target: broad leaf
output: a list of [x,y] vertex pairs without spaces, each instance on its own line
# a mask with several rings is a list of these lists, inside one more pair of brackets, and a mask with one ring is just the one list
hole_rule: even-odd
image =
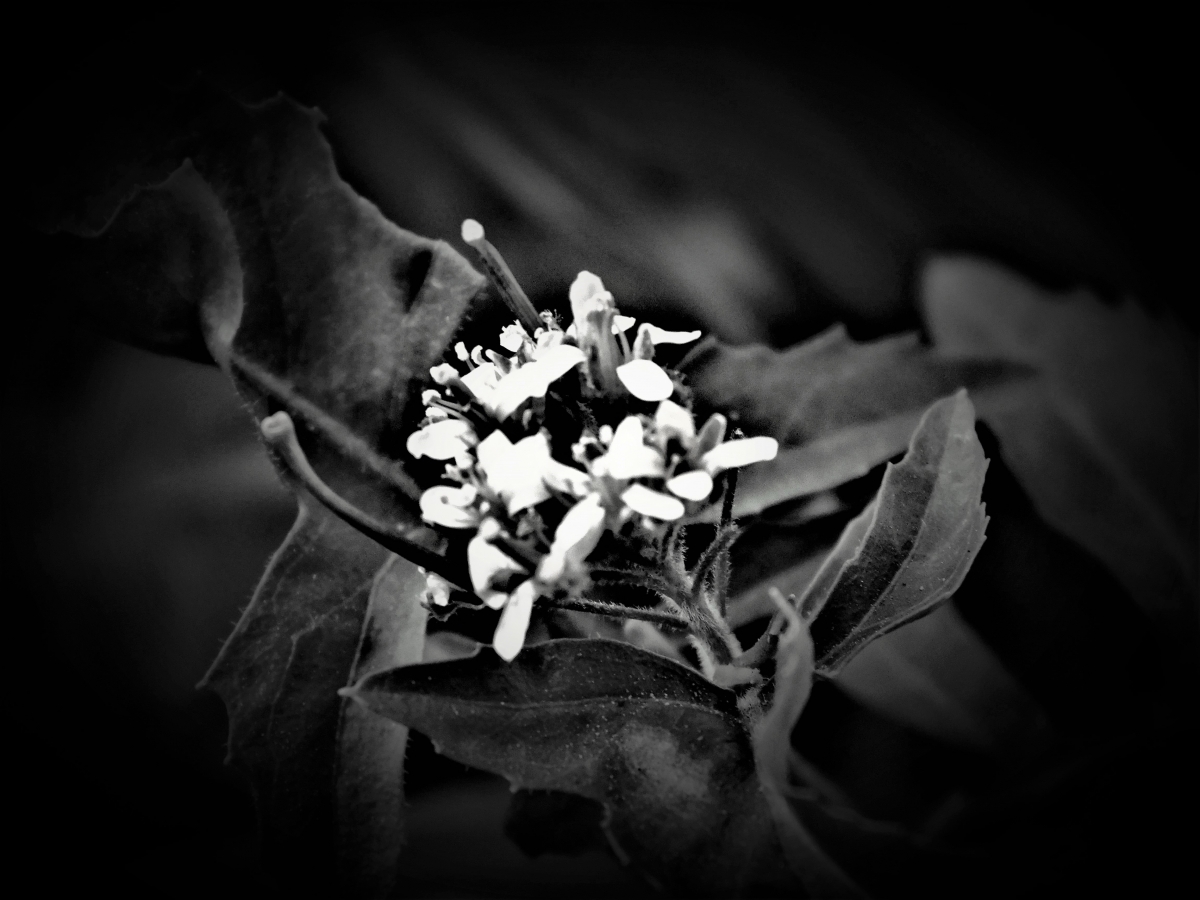
[[753,892],[792,893],[797,887],[785,867],[753,763],[752,750],[732,693],[716,687],[695,672],[658,655],[613,641],[566,639],[526,647],[510,665],[485,648],[475,658],[399,668],[367,678],[347,694],[372,710],[423,732],[450,758],[505,776],[518,788],[572,792],[606,805],[605,829],[615,849],[655,881],[683,894],[728,896]]
[[389,553],[317,505],[304,501],[291,533],[274,556],[250,604],[203,681],[220,695],[230,713],[229,762],[246,773],[252,786],[261,823],[264,854],[281,878],[299,883],[331,885],[334,877],[335,817],[335,783],[341,701],[335,689],[349,682],[355,667],[373,580]]
[[446,244],[418,237],[394,226],[339,178],[317,115],[282,97],[254,108],[214,99],[167,150],[185,162],[163,183],[134,192],[100,233],[86,237],[60,235],[64,277],[106,330],[148,348],[196,359],[211,355],[234,379],[258,419],[283,408],[299,423],[301,440],[317,472],[338,491],[384,522],[404,529],[403,542],[437,569],[445,541],[421,522],[416,506],[420,491],[409,470],[403,442],[422,414],[418,396],[482,287],[484,279]]
[[916,334],[905,334],[866,343],[853,342],[840,325],[783,352],[761,346],[727,347],[713,340],[701,346],[685,362],[684,369],[701,403],[726,412],[750,434],[770,434],[781,442],[777,459],[747,468],[739,481],[736,514],[749,516],[777,503],[831,488],[851,480],[903,451],[923,411],[931,402],[964,386],[982,394],[1030,376],[1023,365],[986,358],[948,358],[918,343]]
[[1044,520],[1101,559],[1147,612],[1179,640],[1195,641],[1194,595],[1197,582],[1197,360],[1195,339],[1165,317],[1156,319],[1129,301],[1110,307],[1084,291],[1057,296],[996,265],[962,256],[931,261],[924,273],[920,295],[929,329],[940,350],[965,356],[981,353],[1036,367],[1044,377],[979,398],[981,415],[996,433],[1006,463],[1020,479]]
[[[369,713],[356,703],[344,702],[339,732],[336,772],[338,858],[341,890],[357,896],[376,897],[389,895],[396,881],[397,863],[403,842],[403,780],[407,727]],[[374,577],[351,682],[388,668],[421,661],[424,648],[426,611],[421,602],[427,580],[415,565],[393,555],[386,561]]]
[[982,639],[959,617],[952,604],[945,604],[929,615],[909,623],[869,643],[843,667],[835,680],[840,688],[869,709],[933,737],[993,755],[1012,765],[1022,764],[1044,748],[1050,733],[1046,715]]
[[933,404],[923,417],[900,464],[889,465],[876,498],[848,527],[799,602],[800,615],[812,624],[818,672],[834,674],[868,641],[930,611],[957,589],[984,540],[987,518],[980,500],[987,462],[974,431],[974,410],[964,390]]

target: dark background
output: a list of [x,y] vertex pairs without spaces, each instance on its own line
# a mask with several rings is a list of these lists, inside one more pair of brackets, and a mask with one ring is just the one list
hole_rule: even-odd
[[[913,277],[926,253],[969,249],[1003,261],[1052,288],[1086,283],[1107,299],[1133,294],[1154,310],[1168,309],[1193,333],[1194,150],[1186,124],[1195,116],[1182,23],[1152,17],[1079,19],[1009,11],[967,18],[914,17],[815,24],[800,9],[785,20],[757,6],[592,5],[553,15],[535,6],[460,7],[438,14],[407,5],[383,15],[339,7],[267,18],[215,7],[151,19],[113,11],[43,17],[22,33],[11,106],[14,179],[23,227],[48,225],[143,147],[172,90],[198,73],[249,101],[283,91],[324,110],[343,176],[405,229],[454,241],[462,217],[479,217],[537,303],[559,298],[580,267],[599,271],[629,309],[653,309],[660,323],[698,324],[731,340],[788,345],[840,320],[861,338],[916,326]],[[53,249],[23,230],[13,260],[5,381],[5,536],[14,657],[9,744],[19,749],[17,827],[27,842],[14,867],[49,887],[186,897],[270,892],[255,859],[252,808],[242,783],[222,766],[225,720],[218,700],[193,692],[293,514],[231,389],[216,370],[156,357],[104,340],[72,315],[71,299],[46,291]],[[417,742],[408,772],[414,824],[405,885],[415,894],[451,889],[521,895],[585,881],[599,897],[627,889],[627,876],[601,854],[530,861],[498,837],[507,787],[490,778],[470,777]],[[1085,742],[1102,714],[1087,697],[1091,675],[1132,703],[1154,670],[1133,649],[1140,625],[1097,562],[1067,548],[1032,558],[1031,589],[1094,597],[1081,672],[1034,689],[1068,731]],[[1102,775],[1133,780],[1106,799],[1094,779],[1076,805],[1111,817],[1117,858],[1105,861],[1099,847],[1080,889],[1136,883],[1145,862],[1161,888],[1177,873],[1194,804],[1177,745],[1134,758],[1142,770]],[[988,511],[1009,509],[988,549],[1054,542],[994,460]],[[894,763],[895,786],[870,795],[899,809],[927,776]]]

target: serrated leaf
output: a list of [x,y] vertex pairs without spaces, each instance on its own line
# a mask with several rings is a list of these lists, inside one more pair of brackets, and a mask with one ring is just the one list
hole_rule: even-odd
[[750,515],[795,497],[816,493],[852,480],[903,451],[923,411],[933,401],[963,387],[983,393],[1030,376],[1030,371],[1020,364],[985,358],[949,358],[919,344],[916,334],[903,334],[863,344],[852,340],[840,325],[782,352],[764,346],[728,347],[712,340],[701,346],[685,361],[684,370],[701,403],[729,413],[750,434],[769,434],[781,442],[777,459],[747,467],[740,477],[735,514]]
[[[339,731],[336,767],[336,795],[339,885],[350,896],[380,897],[389,895],[398,877],[397,865],[404,838],[404,763],[408,728],[370,713],[357,704],[344,701]],[[420,662],[424,648],[426,611],[421,602],[427,580],[416,566],[392,554],[374,577],[351,683],[389,667]]]
[[811,624],[817,651],[817,671],[832,676],[868,641],[933,609],[956,590],[983,542],[987,519],[980,499],[987,462],[974,431],[974,409],[964,390],[933,404],[924,415],[900,464],[889,465],[875,499],[846,529],[799,602],[800,615]]
[[1176,639],[1195,640],[1194,598],[1197,581],[1197,354],[1195,338],[1166,318],[1155,319],[1130,301],[1108,307],[1086,291],[1055,295],[997,265],[967,256],[932,260],[922,275],[921,302],[932,337],[948,353],[967,355],[984,353],[1036,367],[1043,377],[979,399],[981,415],[996,433],[1006,463],[1023,483],[1041,517],[1087,549],[1112,570],[1133,598]]
[[258,419],[284,408],[300,426],[300,439],[315,469],[334,489],[381,520],[408,528],[408,540],[436,560],[446,542],[421,522],[417,505],[420,491],[409,471],[403,442],[421,415],[418,397],[485,281],[447,244],[422,238],[396,227],[338,177],[328,143],[319,131],[319,115],[282,97],[251,108],[225,98],[202,105],[202,117],[168,149],[183,163],[165,182],[134,192],[99,233],[86,237],[61,235],[64,277],[106,331],[150,349],[194,359],[213,358],[232,376]]
[[529,646],[510,664],[487,649],[470,659],[398,668],[366,678],[348,694],[372,710],[426,733],[443,753],[463,763],[501,774],[521,788],[572,792],[604,804],[607,809],[606,830],[616,850],[656,882],[688,895],[737,895],[755,891],[792,892],[797,887],[787,873],[754,768],[751,748],[732,693],[718,688],[697,673],[662,657],[616,641],[567,639]]
[[1012,765],[1021,765],[1044,747],[1050,735],[1046,714],[989,648],[962,619],[951,604],[944,604],[932,613],[871,641],[840,670],[835,681],[840,688],[860,703],[883,716],[941,740],[997,756]]
[[330,886],[335,876],[335,784],[339,721],[342,703],[335,690],[353,675],[373,580],[389,552],[321,508],[302,502],[296,524],[273,558],[253,598],[201,685],[215,690],[227,706],[230,726],[228,762],[245,772],[253,789],[261,826],[264,854],[283,881]]

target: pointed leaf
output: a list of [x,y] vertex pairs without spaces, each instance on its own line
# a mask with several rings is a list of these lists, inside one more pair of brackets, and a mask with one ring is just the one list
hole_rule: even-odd
[[303,502],[293,530],[272,559],[255,595],[201,685],[217,691],[228,709],[230,726],[228,761],[246,774],[255,793],[265,855],[283,880],[329,886],[334,878],[335,816],[334,788],[341,702],[335,691],[352,677],[373,579],[389,553],[320,507]]
[[[339,885],[350,896],[380,897],[389,895],[396,882],[398,861],[403,841],[403,773],[408,728],[370,713],[357,704],[344,701],[338,739],[336,778]],[[351,682],[393,666],[415,663],[422,659],[427,612],[421,602],[427,580],[416,566],[392,554],[374,576]]]
[[685,666],[622,642],[570,639],[529,646],[510,664],[485,648],[475,658],[400,668],[368,677],[347,694],[372,710],[425,732],[445,754],[458,761],[504,775],[517,787],[571,792],[604,804],[608,812],[605,828],[614,847],[655,881],[690,895],[733,895],[758,890],[791,892],[796,887],[784,867],[770,817],[754,771],[752,752],[732,693],[718,688]]
[[1197,582],[1197,352],[1195,338],[1167,318],[1154,318],[1130,301],[1108,307],[1083,290],[1057,296],[990,262],[964,257],[935,259],[924,271],[920,296],[928,326],[939,348],[958,355],[986,354],[1036,367],[1043,377],[979,399],[981,415],[997,434],[1005,462],[1020,479],[1043,518],[1103,561],[1149,614],[1178,638],[1195,639],[1194,594]]
[[983,542],[987,518],[980,500],[987,462],[974,431],[974,409],[964,390],[933,404],[923,416],[901,463],[889,465],[876,498],[847,528],[799,603],[800,616],[811,622],[817,653],[817,669],[825,674],[835,674],[866,642],[932,609],[956,590]]
[[960,617],[951,604],[945,604],[929,614],[869,643],[843,667],[835,680],[840,688],[863,705],[885,717],[939,739],[1000,757],[1015,766],[1033,757],[1050,738],[1046,714],[975,632]]
[[903,451],[926,406],[963,386],[982,394],[1030,376],[1029,370],[1020,364],[985,358],[949,358],[919,344],[915,334],[905,334],[865,343],[854,342],[839,325],[783,352],[761,346],[727,347],[715,341],[706,342],[684,361],[684,370],[700,402],[730,413],[748,433],[773,435],[781,444],[776,459],[746,468],[739,481],[736,515],[749,515],[786,500],[822,491],[849,481]]

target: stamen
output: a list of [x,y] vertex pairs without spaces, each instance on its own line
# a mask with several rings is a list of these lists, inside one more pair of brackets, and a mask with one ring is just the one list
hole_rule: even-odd
[[511,271],[498,252],[486,239],[483,226],[474,219],[465,219],[462,225],[462,239],[477,252],[487,274],[504,300],[530,334],[544,323],[538,312],[517,282]]

